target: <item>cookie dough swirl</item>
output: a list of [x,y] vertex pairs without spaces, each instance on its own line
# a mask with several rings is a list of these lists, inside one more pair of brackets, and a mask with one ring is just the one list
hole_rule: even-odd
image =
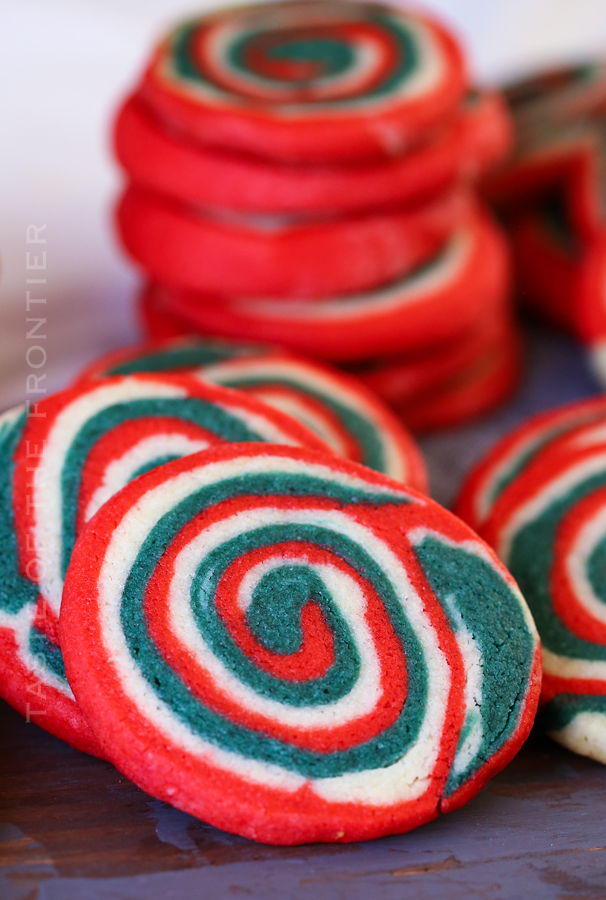
[[[518,591],[492,555],[460,522],[430,501],[367,469],[324,455],[275,447],[251,447],[220,447],[151,472],[109,503],[78,542],[67,576],[61,622],[66,665],[75,694],[113,762],[144,789],[219,826],[275,843],[358,839],[410,828],[466,801],[505,760],[530,725],[527,718],[536,701],[537,637]],[[503,617],[511,647],[503,654]],[[95,637],[78,645],[76,633]]]

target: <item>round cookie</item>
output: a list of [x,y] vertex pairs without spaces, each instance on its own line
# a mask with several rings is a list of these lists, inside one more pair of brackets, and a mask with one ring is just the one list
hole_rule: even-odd
[[541,637],[544,673],[540,724],[555,740],[574,751],[606,763],[606,621],[604,611],[604,549],[606,544],[606,405],[603,400],[601,421],[580,426],[544,445],[533,460],[500,496],[481,532],[518,581],[535,619]]
[[412,204],[451,187],[456,180],[476,177],[499,161],[507,151],[512,141],[511,123],[503,100],[496,91],[469,94],[459,113],[430,139],[402,156],[372,163],[340,165],[285,165],[241,153],[227,152],[189,140],[165,128],[136,94],[126,100],[117,117],[114,133],[115,154],[123,169],[134,183],[188,204],[251,213],[293,214],[350,213],[386,206]]
[[462,53],[453,38],[437,23],[414,12],[379,4],[324,0],[320,2],[286,2],[261,4],[217,11],[181,24],[159,46],[142,80],[141,96],[157,116],[182,133],[219,147],[243,150],[272,159],[310,162],[381,158],[400,155],[456,110],[465,92],[466,78]]
[[152,279],[179,287],[218,296],[280,297],[280,303],[291,297],[305,297],[311,300],[372,287],[399,276],[425,261],[438,250],[457,224],[468,217],[471,200],[467,190],[456,187],[419,206],[407,209],[393,208],[364,216],[344,218],[327,217],[311,222],[296,217],[243,215],[225,211],[197,209],[185,206],[134,186],[125,190],[117,210],[117,225],[125,249]]
[[3,549],[0,561],[0,694],[32,721],[76,747],[96,754],[101,753],[75,702],[65,676],[57,631],[63,579],[77,534],[103,502],[139,474],[170,459],[196,452],[222,440],[266,440],[325,449],[326,445],[304,426],[253,398],[182,375],[132,376],[102,379],[52,395],[25,411],[11,413],[0,431],[0,495]]
[[537,633],[516,585],[491,552],[465,525],[432,501],[366,468],[323,454],[253,444],[224,446],[171,463],[135,481],[103,507],[78,540],[66,578],[60,627],[67,672],[76,696],[110,760],[144,790],[223,829],[275,844],[359,840],[405,831],[465,803],[511,758],[529,733],[541,680]]
[[355,295],[345,295],[320,302],[244,299],[225,299],[218,303],[203,295],[152,285],[147,288],[141,302],[144,308],[165,309],[186,321],[202,333],[280,343],[296,350],[329,359],[349,361],[399,353],[431,345],[463,333],[487,308],[501,307],[509,288],[509,258],[506,244],[500,232],[486,215],[478,212],[469,223],[458,229],[442,250],[421,268],[377,290]]
[[519,383],[522,367],[522,348],[521,335],[512,328],[503,339],[479,355],[474,361],[459,372],[407,401],[393,404],[395,410],[408,427],[417,432],[455,427],[471,419],[489,412],[510,398]]
[[118,351],[96,361],[81,376],[82,380],[101,376],[144,372],[188,370],[205,381],[250,392],[269,405],[281,410],[304,424],[317,434],[340,456],[362,464],[422,491],[427,491],[427,474],[422,456],[412,437],[395,416],[369,391],[355,379],[314,362],[297,358],[273,348],[263,348],[203,339],[184,341],[173,341],[158,345]]
[[407,403],[456,377],[478,361],[486,353],[499,350],[514,332],[510,310],[503,308],[489,308],[470,328],[454,339],[398,356],[366,361],[350,366],[349,370],[369,386],[371,390],[392,406],[396,407]]
[[586,401],[573,403],[535,415],[508,433],[498,442],[491,449],[473,469],[465,481],[455,505],[455,513],[480,534],[496,503],[503,492],[536,457],[543,447],[553,440],[583,425],[601,421],[606,412],[604,398],[598,397]]

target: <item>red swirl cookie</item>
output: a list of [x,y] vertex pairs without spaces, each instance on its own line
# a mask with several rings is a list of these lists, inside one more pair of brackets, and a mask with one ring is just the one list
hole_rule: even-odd
[[497,92],[483,92],[469,95],[456,117],[425,142],[401,156],[378,162],[341,165],[304,165],[282,164],[246,154],[222,150],[185,137],[173,129],[167,129],[136,93],[120,109],[115,126],[114,142],[116,157],[133,183],[189,204],[252,213],[348,213],[396,205],[410,205],[451,187],[456,180],[478,176],[499,161],[509,148],[512,139],[511,126],[506,106]]
[[98,359],[81,374],[80,380],[142,372],[187,371],[205,381],[252,393],[267,404],[284,412],[301,422],[315,433],[338,455],[362,464],[422,491],[427,491],[427,473],[421,453],[408,431],[381,401],[358,380],[313,361],[299,358],[278,348],[199,338],[123,349]]
[[60,625],[67,672],[77,698],[111,762],[146,791],[218,827],[273,844],[360,840],[405,831],[464,804],[512,757],[527,735],[535,712],[540,679],[540,657],[534,625],[513,580],[487,547],[464,524],[429,499],[367,469],[329,455],[272,446],[230,445],[170,463],[132,483],[103,507],[77,542],[67,574]]
[[298,296],[312,300],[372,287],[399,276],[425,261],[436,252],[456,225],[469,216],[471,198],[465,190],[455,188],[417,207],[386,210],[371,215],[346,218],[327,218],[311,222],[292,217],[248,216],[181,205],[131,185],[125,192],[117,208],[117,223],[122,242],[131,256],[153,279],[181,288],[219,296],[280,297],[281,302]]
[[396,354],[437,343],[464,333],[488,307],[501,307],[509,289],[509,259],[506,245],[499,231],[486,215],[478,212],[468,224],[462,226],[434,258],[414,272],[379,289],[356,295],[346,295],[319,302],[224,298],[220,303],[203,295],[153,285],[147,288],[142,300],[143,307],[164,310],[191,324],[199,333],[280,343],[296,350],[329,359],[348,361]]
[[141,95],[158,116],[182,133],[221,147],[244,150],[274,159],[309,162],[380,158],[401,154],[457,109],[467,85],[462,52],[452,36],[430,18],[393,6],[325,0],[318,2],[285,2],[261,4],[217,11],[179,25],[158,47],[142,81]]
[[[480,532],[515,576],[529,604],[541,637],[544,672],[540,724],[553,738],[574,751],[606,763],[606,631],[604,567],[606,540],[606,401],[602,397],[554,411],[551,422],[532,420],[515,435],[520,446],[524,436],[534,452],[518,459],[518,466],[508,483],[502,480]],[[511,446],[505,454],[513,459]],[[537,444],[537,433],[543,437]]]

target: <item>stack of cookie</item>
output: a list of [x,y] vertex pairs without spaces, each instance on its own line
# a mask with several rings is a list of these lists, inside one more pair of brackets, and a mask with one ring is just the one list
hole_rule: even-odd
[[508,260],[502,238],[473,193],[473,182],[509,148],[509,119],[498,94],[469,92],[462,51],[450,34],[429,18],[394,7],[332,0],[325,2],[284,2],[226,10],[183,23],[158,46],[139,84],[120,110],[115,129],[116,154],[129,179],[116,215],[123,245],[149,278],[141,303],[154,336],[194,331],[231,337],[277,342],[321,358],[351,363],[416,427],[430,427],[486,408],[510,391],[518,369],[519,347],[507,308]]
[[555,324],[568,330],[587,343],[596,374],[606,385],[606,316],[605,312],[606,256],[606,222],[604,168],[606,153],[606,64],[597,63],[548,71],[511,86],[505,93],[515,122],[515,150],[511,159],[486,180],[485,191],[510,227],[518,283],[522,299]]

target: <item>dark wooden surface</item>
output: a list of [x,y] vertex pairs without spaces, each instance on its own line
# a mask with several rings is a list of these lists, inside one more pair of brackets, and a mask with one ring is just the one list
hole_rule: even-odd
[[145,795],[108,764],[71,749],[1,704],[0,824],[1,900],[137,900],[214,898],[330,898],[334,900],[461,898],[534,898],[606,898],[606,767],[566,752],[539,735],[533,735],[516,759],[463,809],[408,834],[361,844],[273,848],[228,835]]
[[[273,848],[225,834],[142,793],[110,765],[72,750],[0,703],[0,900],[213,900],[217,898],[369,900],[462,900],[470,897],[485,900],[606,900],[606,767],[568,753],[540,735],[533,735],[516,759],[465,808],[409,834],[361,844]],[[527,376],[517,396],[505,408],[473,425],[426,439],[423,444],[430,463],[434,496],[448,503],[468,467],[498,435],[531,412],[596,391],[580,349],[566,339],[544,333],[531,339]]]

